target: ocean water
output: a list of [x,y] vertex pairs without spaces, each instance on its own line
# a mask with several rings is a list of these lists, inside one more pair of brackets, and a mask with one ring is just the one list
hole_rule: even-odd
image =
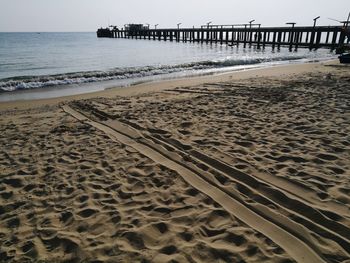
[[114,86],[124,86],[139,82],[196,75],[211,74],[231,70],[240,70],[289,63],[295,63],[319,60],[331,59],[336,56],[328,50],[310,51],[306,49],[300,49],[296,52],[291,52],[287,49],[273,50],[268,47],[264,50],[258,50],[254,47],[244,49],[243,45],[237,46],[231,46],[216,44],[171,42],[146,40],[97,38],[95,33],[0,33],[0,101],[18,99],[44,98],[95,91]]

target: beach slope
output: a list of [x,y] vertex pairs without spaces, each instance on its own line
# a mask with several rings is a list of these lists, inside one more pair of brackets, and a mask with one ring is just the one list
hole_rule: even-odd
[[0,257],[9,262],[147,262],[347,262],[350,257],[350,124],[350,70],[333,62],[287,66],[198,78],[144,84],[122,89],[113,89],[97,93],[48,100],[4,103],[0,104],[1,147],[0,152]]

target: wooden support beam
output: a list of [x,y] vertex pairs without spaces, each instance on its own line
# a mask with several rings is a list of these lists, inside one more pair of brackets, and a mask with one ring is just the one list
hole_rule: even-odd
[[275,49],[276,41],[277,32],[276,31],[274,32],[273,33],[272,48],[273,49]]
[[231,40],[231,45],[235,45],[234,44],[236,33],[235,31],[232,31]]
[[329,40],[329,37],[330,33],[328,30],[326,37],[325,43],[328,44]]
[[260,49],[262,35],[260,31],[258,31],[257,33],[256,31],[257,39],[257,49]]
[[253,32],[251,29],[252,28],[250,28],[248,36],[249,38],[249,46],[251,47],[252,44]]
[[334,50],[337,46],[336,42],[338,33],[336,30],[334,33],[333,31],[332,42],[331,49]]
[[289,40],[290,38],[289,43],[289,50],[292,51],[293,45],[293,41],[295,34],[294,30],[292,30],[291,32],[290,30],[290,35]]
[[279,50],[281,45],[282,39],[282,32],[278,32],[277,41],[278,48]]
[[310,50],[314,48],[315,35],[316,33],[314,28],[313,31],[311,33],[309,45],[309,48]]
[[318,31],[316,37],[316,42],[315,46],[316,44],[315,48],[318,49],[320,46],[321,37],[322,33],[321,31]]
[[307,44],[309,40],[309,36],[310,32],[308,31],[306,32],[306,36],[305,43]]
[[302,42],[304,32],[300,31],[299,34],[299,40],[298,41],[300,45]]
[[295,35],[295,42],[294,40],[295,44],[295,50],[297,50],[299,45],[300,32],[296,32]]
[[340,32],[339,43],[338,41],[338,46],[342,46],[344,44],[346,36],[345,30],[343,30]]

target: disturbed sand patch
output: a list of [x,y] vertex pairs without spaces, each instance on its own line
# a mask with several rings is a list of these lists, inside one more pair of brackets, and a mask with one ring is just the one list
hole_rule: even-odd
[[0,192],[0,228],[1,258],[9,262],[36,261],[53,262],[114,262],[118,261],[131,262],[165,262],[173,260],[180,262],[207,261],[239,261],[247,258],[251,262],[270,260],[281,262],[289,258],[282,249],[267,238],[238,220],[227,212],[218,204],[186,183],[178,174],[152,161],[131,148],[111,140],[103,133],[86,124],[81,123],[66,114],[60,108],[51,108],[49,112],[44,108],[29,112],[12,112],[11,121],[1,122],[1,149],[0,156],[2,170]]

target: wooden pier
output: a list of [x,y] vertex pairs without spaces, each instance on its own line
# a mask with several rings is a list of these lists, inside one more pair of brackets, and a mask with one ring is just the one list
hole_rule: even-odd
[[177,28],[151,29],[147,26],[131,24],[120,30],[116,27],[100,29],[97,32],[98,37],[141,39],[186,42],[213,43],[217,43],[229,45],[243,45],[244,48],[248,46],[255,46],[259,49],[268,46],[279,49],[282,46],[287,47],[291,50],[296,49],[300,47],[312,49],[324,48],[335,49],[349,42],[349,38],[347,38],[348,28],[343,26],[321,26],[297,27],[292,22],[290,27],[261,27],[260,24],[218,25],[202,26],[198,28]]

